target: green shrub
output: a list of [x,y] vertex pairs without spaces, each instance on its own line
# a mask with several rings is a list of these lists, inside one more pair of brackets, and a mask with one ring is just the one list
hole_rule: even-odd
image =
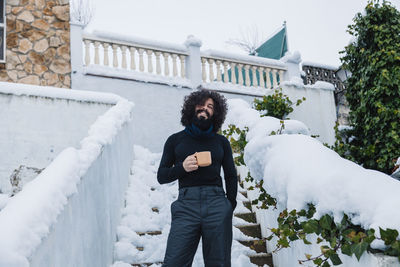
[[350,109],[349,119],[350,129],[343,132],[343,136],[337,140],[334,148],[339,154],[368,168],[375,169],[390,174],[394,167],[394,160],[399,157],[400,151],[400,18],[400,12],[388,2],[370,1],[365,9],[365,14],[358,13],[353,20],[354,24],[348,26],[348,31],[356,40],[346,46],[341,59],[344,68],[350,71],[352,75],[346,82],[347,91],[346,96]]

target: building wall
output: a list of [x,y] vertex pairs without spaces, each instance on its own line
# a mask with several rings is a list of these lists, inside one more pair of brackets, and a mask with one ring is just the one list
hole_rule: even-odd
[[48,85],[57,87],[70,88],[71,84],[70,41],[70,27],[69,22],[70,6],[68,0],[6,0],[6,63],[0,64],[0,81],[14,82],[21,83],[39,85]]
[[[143,146],[154,152],[162,152],[164,143],[170,134],[184,129],[180,123],[181,111],[184,97],[192,92],[192,89],[175,87],[167,85],[128,80],[118,79],[80,74],[76,73],[74,79],[74,89],[78,89],[103,92],[111,92],[121,96],[135,103],[133,119],[135,143]],[[288,117],[304,122],[310,129],[312,134],[319,135],[319,140],[330,144],[334,144],[334,128],[336,117],[333,90],[328,90],[306,86],[297,87],[288,85],[284,87],[284,91],[294,101],[305,96],[307,100],[299,106],[294,108],[294,112]],[[254,101],[254,96],[234,94],[232,93],[223,93],[226,98],[240,98],[250,103]]]

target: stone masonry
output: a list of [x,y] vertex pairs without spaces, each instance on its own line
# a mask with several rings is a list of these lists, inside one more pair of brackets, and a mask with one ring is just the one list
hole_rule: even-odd
[[29,84],[70,88],[71,84],[70,36],[69,14],[70,14],[69,0],[6,0],[6,64],[0,64],[0,81],[15,82]]

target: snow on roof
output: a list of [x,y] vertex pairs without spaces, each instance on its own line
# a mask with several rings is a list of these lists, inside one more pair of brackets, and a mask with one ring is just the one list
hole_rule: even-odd
[[86,91],[53,87],[47,86],[41,86],[25,84],[18,83],[0,82],[0,94],[9,94],[19,96],[23,95],[27,96],[40,97],[60,99],[65,99],[86,102],[98,102],[108,104],[115,104],[124,98],[117,95],[110,93],[105,93]]

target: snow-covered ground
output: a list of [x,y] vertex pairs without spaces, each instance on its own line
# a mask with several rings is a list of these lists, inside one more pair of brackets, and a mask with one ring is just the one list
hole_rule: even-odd
[[[135,159],[132,166],[131,172],[130,185],[126,193],[126,205],[122,212],[122,216],[121,223],[117,230],[118,236],[118,240],[115,245],[115,262],[112,267],[131,267],[130,263],[143,263],[162,262],[164,257],[171,219],[170,210],[170,204],[177,198],[178,190],[178,186],[177,182],[164,185],[160,185],[157,181],[156,175],[161,155],[160,153],[152,153],[148,150],[140,146],[134,146]],[[240,244],[237,240],[251,240],[252,238],[245,235],[234,227],[234,239],[232,247],[232,266],[249,267],[256,266],[251,263],[247,254],[255,254],[250,249]],[[204,266],[200,241],[198,249],[193,262],[193,267],[199,267]],[[249,212],[242,204],[244,197],[240,194],[238,194],[238,205],[234,212]],[[148,231],[161,231],[162,235],[149,235],[139,236],[136,232],[145,232]],[[241,219],[233,216],[233,225],[243,225],[248,223]],[[151,208],[157,208],[159,212],[154,212]],[[143,247],[143,252],[137,249]],[[154,263],[153,266],[159,266]]]

